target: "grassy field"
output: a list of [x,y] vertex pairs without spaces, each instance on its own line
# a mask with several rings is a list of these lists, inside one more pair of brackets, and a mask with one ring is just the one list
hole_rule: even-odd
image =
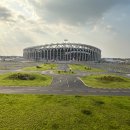
[[90,96],[65,96],[61,95],[57,96],[51,95],[2,95],[4,94],[0,95],[0,129],[3,130],[24,130],[22,129],[29,130],[130,130],[130,97],[112,97]]
[[[116,81],[106,80],[99,80],[104,76],[110,76],[110,75],[89,75],[91,76],[86,76],[81,78],[82,81],[88,86],[96,88],[130,88],[130,79],[128,78],[123,77],[114,75],[114,76],[115,77],[120,78],[123,80],[121,81],[120,81],[116,80],[118,81],[114,80]],[[112,76],[113,76],[112,74],[111,77]]]
[[38,71],[51,70],[55,70],[57,68],[57,64],[48,64],[50,63],[46,64],[48,63],[38,66],[28,67],[23,68],[23,70],[30,71]]
[[73,70],[71,71],[78,70],[82,71],[95,72],[102,72],[103,70],[95,68],[92,68],[88,66],[79,64],[69,64],[69,67]]
[[33,76],[34,77],[36,78],[33,80],[27,80],[13,79],[9,78],[11,75],[16,74],[18,73],[7,73],[5,74],[0,74],[0,86],[46,86],[50,85],[52,81],[52,77],[51,77],[47,75],[43,75],[36,73],[27,73],[25,74],[29,74]]

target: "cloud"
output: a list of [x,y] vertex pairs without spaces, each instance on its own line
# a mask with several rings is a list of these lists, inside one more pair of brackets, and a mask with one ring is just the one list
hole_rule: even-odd
[[0,20],[5,20],[3,21],[8,20],[10,20],[8,19],[12,17],[11,11],[8,9],[4,7],[0,6]]
[[[16,0],[9,1],[5,0],[0,2],[0,46],[1,44],[0,53],[1,55],[5,54],[6,55],[22,55],[22,49],[26,47],[48,43],[57,42],[62,42],[66,37],[71,42],[79,42],[93,45],[98,47],[103,50],[103,55],[110,55],[114,56],[114,55],[118,56],[120,51],[120,47],[125,47],[125,51],[129,52],[129,47],[130,47],[129,43],[130,39],[129,37],[130,33],[129,24],[130,19],[129,15],[130,7],[129,9],[130,0],[63,0],[24,0],[20,1]],[[113,45],[116,48],[111,52]],[[120,56],[126,55],[125,52],[124,54],[120,54]],[[116,21],[117,18],[121,20]]]
[[38,0],[40,1],[33,0],[32,2],[35,7],[37,12],[42,18],[48,22],[53,23],[63,23],[63,22],[68,24],[68,23],[72,25],[92,24],[96,22],[101,19],[106,12],[116,5],[121,4],[126,4],[130,3],[130,1],[128,0],[64,0],[66,1],[58,0]]

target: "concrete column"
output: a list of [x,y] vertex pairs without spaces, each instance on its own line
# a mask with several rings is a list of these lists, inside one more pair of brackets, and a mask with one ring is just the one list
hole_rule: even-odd
[[42,58],[44,61],[44,57],[45,55],[44,50],[42,50],[43,55],[42,53]]
[[87,62],[87,58],[86,55],[87,57],[86,50],[85,51],[85,62],[86,60]]
[[41,58],[41,52],[42,51],[38,50],[38,58],[39,56],[38,60],[42,59]]
[[90,61],[92,61],[92,50],[90,50]]
[[80,62],[81,60],[81,49],[80,51]]
[[76,54],[76,58],[77,62],[79,58],[78,56],[79,52],[78,53],[79,50],[77,49]]
[[95,60],[98,61],[97,52],[95,54]]
[[37,58],[37,53],[35,49],[35,61]]
[[95,61],[95,51],[93,51],[93,61]]
[[67,61],[67,54],[66,56],[67,49],[66,48],[64,49],[65,61]]
[[83,61],[83,54],[82,51],[84,50],[81,50],[81,61]]
[[68,62],[68,47],[66,50],[66,59]]
[[55,48],[53,48],[53,60],[55,60],[55,54],[54,51],[55,53]]
[[55,50],[57,51],[56,54],[57,54],[56,58],[58,61],[58,49]]
[[51,48],[50,50],[50,61],[51,59]]
[[92,49],[92,61],[94,61],[94,51]]
[[34,55],[34,49],[33,52],[33,59],[34,61],[34,57],[35,53]]
[[42,52],[41,57],[43,61],[43,50],[40,52]]
[[37,49],[37,60],[39,60],[39,51]]
[[60,49],[60,61],[61,59],[61,47]]
[[34,60],[36,60],[36,50],[34,50]]
[[47,51],[47,58],[46,58],[48,61],[48,48]]

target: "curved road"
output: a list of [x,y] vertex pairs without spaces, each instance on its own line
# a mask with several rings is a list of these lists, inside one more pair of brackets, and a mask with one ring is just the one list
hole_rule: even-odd
[[[130,89],[106,89],[92,88],[85,86],[79,78],[78,75],[62,75],[54,74],[50,71],[49,71],[42,72],[53,76],[53,80],[52,84],[48,87],[2,87],[1,85],[0,89],[0,93],[13,94],[46,94],[62,94],[79,95],[111,95],[126,96],[130,96]],[[63,69],[67,69],[67,67],[68,66],[64,65],[60,67],[59,67],[61,71],[61,67]]]

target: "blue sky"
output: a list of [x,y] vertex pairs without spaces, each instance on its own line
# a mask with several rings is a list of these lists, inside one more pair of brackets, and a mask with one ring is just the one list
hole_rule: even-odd
[[95,46],[102,50],[102,57],[114,57],[129,58],[130,56],[130,13],[129,15],[130,9],[130,0],[67,0],[63,1],[59,0],[2,0],[0,3],[0,55],[22,55],[22,50],[26,47],[50,43],[63,42],[66,38],[70,42],[74,42],[83,43]]

